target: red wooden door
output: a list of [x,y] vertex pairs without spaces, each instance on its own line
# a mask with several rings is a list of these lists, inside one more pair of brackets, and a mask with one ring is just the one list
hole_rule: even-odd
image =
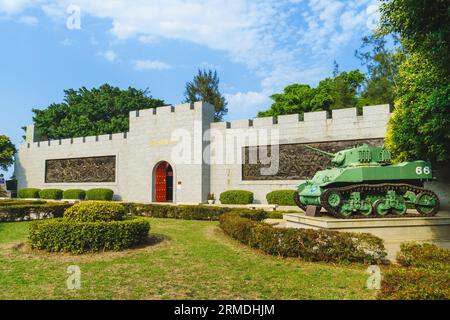
[[166,202],[166,168],[167,164],[166,162],[162,162],[157,166],[155,174],[155,198],[156,202]]

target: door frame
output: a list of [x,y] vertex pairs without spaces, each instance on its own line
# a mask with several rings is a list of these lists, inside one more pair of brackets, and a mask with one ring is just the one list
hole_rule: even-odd
[[[152,189],[151,196],[151,202],[156,202],[156,170],[159,165],[164,162],[168,164],[172,169],[173,174],[172,189],[172,201],[166,201],[166,203],[176,203],[176,174],[174,166],[168,161],[166,160],[159,160],[154,164],[152,172],[152,182],[151,191]],[[167,191],[167,187],[166,185],[166,189]]]

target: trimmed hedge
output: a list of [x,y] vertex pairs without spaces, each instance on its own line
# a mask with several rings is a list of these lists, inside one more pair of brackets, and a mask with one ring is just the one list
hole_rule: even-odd
[[18,196],[21,198],[39,198],[39,192],[41,191],[40,189],[32,188],[26,188],[22,189],[19,189],[18,192]]
[[257,220],[261,220],[266,218],[268,213],[262,210],[254,210],[243,208],[234,208],[220,207],[205,205],[157,205],[149,204],[127,203],[121,203],[125,207],[125,211],[134,215],[158,218],[169,218],[191,220],[219,220],[219,216],[226,213],[237,213],[250,219]]
[[63,192],[63,199],[84,200],[86,197],[86,191],[79,189],[68,189]]
[[450,250],[444,249],[431,244],[403,243],[397,255],[397,261],[400,265],[400,267],[390,269],[384,272],[381,284],[381,289],[378,295],[378,299],[395,300],[433,300],[440,299],[450,300]]
[[86,196],[87,200],[94,200],[111,201],[113,198],[114,193],[113,190],[104,188],[97,188],[95,189],[91,189],[86,192]]
[[227,190],[229,191],[225,191],[220,194],[220,202],[223,204],[252,204],[253,202],[253,193],[249,191],[243,190]]
[[25,204],[12,204],[8,205],[0,206],[0,222],[28,220],[35,219],[50,218],[63,217],[64,211],[72,206],[71,204],[63,203],[51,203],[33,204],[27,203]]
[[270,192],[266,195],[266,199],[269,204],[273,204],[287,206],[296,206],[296,205],[293,199],[295,190],[275,190]]
[[121,204],[113,202],[88,201],[86,202],[80,202],[75,204],[71,207],[65,211],[64,216],[68,221],[79,222],[85,222],[108,221],[115,221],[122,220],[125,213],[125,209]]
[[91,252],[109,250],[120,250],[138,245],[147,242],[150,226],[149,222],[141,218],[131,218],[121,221],[74,222],[63,218],[36,222],[31,225],[29,233],[29,241],[32,248],[37,249],[43,249],[53,252],[69,252],[76,253]]
[[286,257],[298,257],[307,261],[318,261],[347,263],[351,262],[374,263],[383,263],[387,254],[384,247],[382,239],[369,234],[340,232],[321,230],[305,229],[283,228],[275,228],[264,223],[250,220],[233,214],[228,214],[220,216],[220,226],[226,234],[242,243],[271,255]]
[[5,206],[22,205],[30,204],[35,205],[39,205],[47,203],[46,201],[42,200],[29,200],[13,199],[9,199],[7,200],[0,200],[0,208]]
[[58,200],[62,199],[63,195],[63,190],[59,189],[44,189],[39,192],[39,197],[42,199],[47,199]]

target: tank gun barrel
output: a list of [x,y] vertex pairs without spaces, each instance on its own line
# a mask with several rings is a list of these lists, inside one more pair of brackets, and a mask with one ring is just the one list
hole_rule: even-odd
[[313,147],[306,145],[304,145],[305,147],[309,149],[317,152],[323,155],[327,156],[331,158],[332,158],[336,155],[334,153],[330,153]]

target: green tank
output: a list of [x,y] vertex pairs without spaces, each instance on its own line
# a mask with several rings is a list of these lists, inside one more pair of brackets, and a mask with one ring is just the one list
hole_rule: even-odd
[[404,162],[392,165],[390,152],[383,147],[370,146],[364,144],[357,147],[340,151],[334,154],[308,146],[306,147],[330,158],[332,163],[337,167],[318,171],[313,178],[299,185],[294,195],[294,202],[305,211],[308,205],[315,206],[317,214],[322,207],[330,214],[340,218],[363,217],[393,217],[404,216],[409,208],[415,208],[421,216],[432,216],[436,214],[439,208],[439,199],[435,193],[423,187],[424,182],[433,180],[432,172],[430,163],[425,161]]

